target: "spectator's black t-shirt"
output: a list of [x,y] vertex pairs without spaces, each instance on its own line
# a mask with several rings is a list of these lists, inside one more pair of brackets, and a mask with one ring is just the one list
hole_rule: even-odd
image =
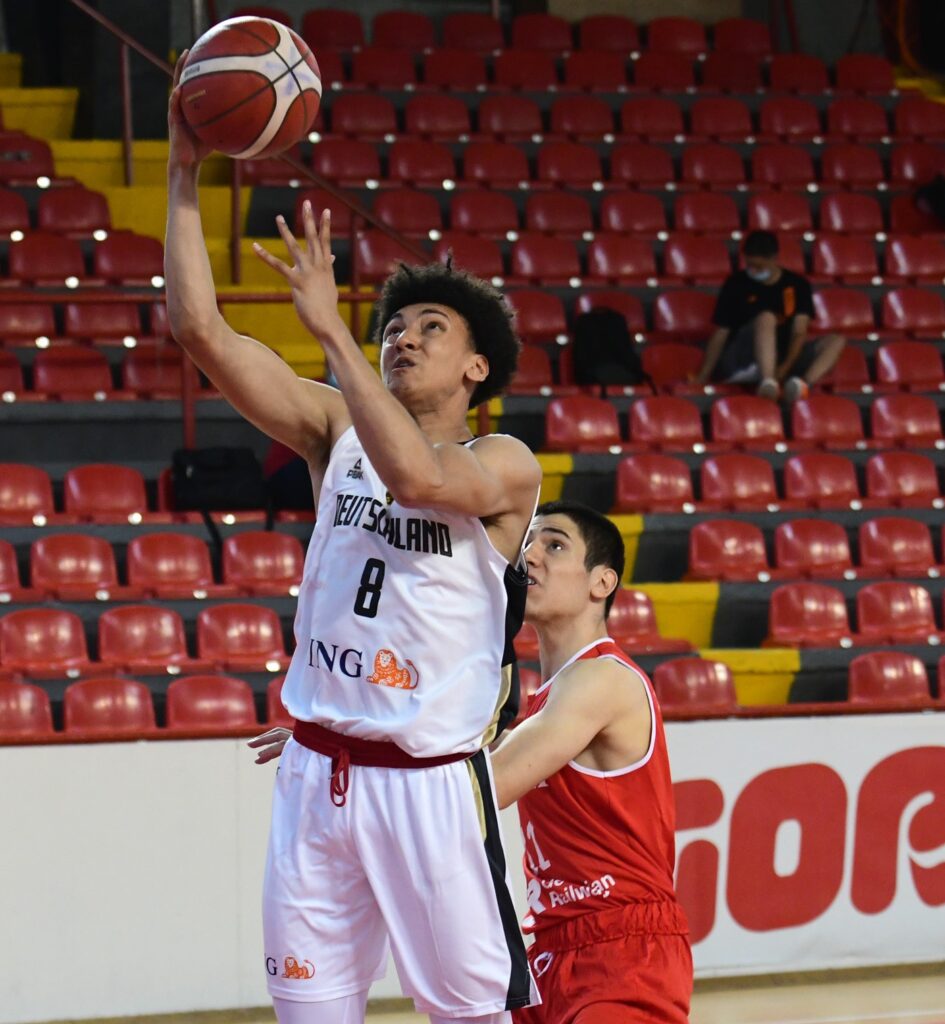
[[797,315],[814,316],[811,286],[806,278],[782,267],[779,279],[773,284],[753,280],[743,269],[729,276],[724,283],[718,296],[713,316],[713,322],[716,326],[729,328],[733,334],[763,311],[770,311],[778,317],[777,337],[779,352],[787,345],[790,339],[793,318]]

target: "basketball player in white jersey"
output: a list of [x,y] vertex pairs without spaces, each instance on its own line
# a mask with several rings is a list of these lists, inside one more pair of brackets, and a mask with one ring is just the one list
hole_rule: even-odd
[[198,165],[208,153],[182,122],[177,88],[170,101],[169,205],[166,244],[167,305],[172,334],[241,415],[308,461],[317,508],[317,524],[307,554],[295,625],[296,646],[282,698],[297,725],[283,753],[276,784],[264,889],[264,964],[280,1024],[361,1024],[370,984],[384,974],[389,940],[404,989],[431,1021],[499,1024],[534,999],[531,978],[508,890],[487,753],[511,687],[505,660],[523,611],[527,578],[520,556],[540,484],[540,468],[527,446],[508,436],[470,437],[467,409],[502,390],[514,371],[519,347],[507,305],[490,285],[440,265],[399,269],[387,282],[377,308],[382,375],[379,379],[338,314],[328,212],[317,222],[308,203],[303,210],[305,239],[297,243],[281,217],[276,221],[288,254],[286,263],[258,247],[258,255],[290,284],[299,319],[324,348],[339,390],[301,379],[270,349],[231,330],[218,312],[198,204]]

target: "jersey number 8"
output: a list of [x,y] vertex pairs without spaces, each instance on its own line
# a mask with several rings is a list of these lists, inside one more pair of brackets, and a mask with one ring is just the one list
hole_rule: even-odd
[[368,618],[374,618],[377,614],[386,568],[385,563],[379,559],[371,558],[366,561],[360,580],[360,587],[357,593],[354,605],[354,611],[357,615]]

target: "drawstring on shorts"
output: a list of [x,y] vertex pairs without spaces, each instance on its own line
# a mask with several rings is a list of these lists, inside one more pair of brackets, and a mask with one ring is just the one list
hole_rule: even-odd
[[330,793],[333,804],[337,807],[345,807],[350,781],[350,768],[351,764],[350,751],[343,747],[332,760],[331,764]]

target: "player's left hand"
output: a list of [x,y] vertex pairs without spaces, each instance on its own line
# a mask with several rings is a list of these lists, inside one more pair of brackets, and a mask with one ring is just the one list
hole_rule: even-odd
[[299,316],[306,328],[323,342],[329,341],[341,332],[347,335],[347,329],[338,312],[338,289],[335,281],[333,265],[335,257],[331,254],[330,211],[325,209],[317,226],[311,204],[307,199],[303,204],[302,213],[305,239],[303,244],[298,243],[281,214],[276,219],[276,224],[288,252],[292,265],[276,257],[257,242],[253,246],[255,253],[290,284],[294,303]]
[[255,763],[264,764],[279,757],[292,734],[291,730],[279,727],[270,730],[254,738],[247,743],[250,748],[263,748],[256,757]]

